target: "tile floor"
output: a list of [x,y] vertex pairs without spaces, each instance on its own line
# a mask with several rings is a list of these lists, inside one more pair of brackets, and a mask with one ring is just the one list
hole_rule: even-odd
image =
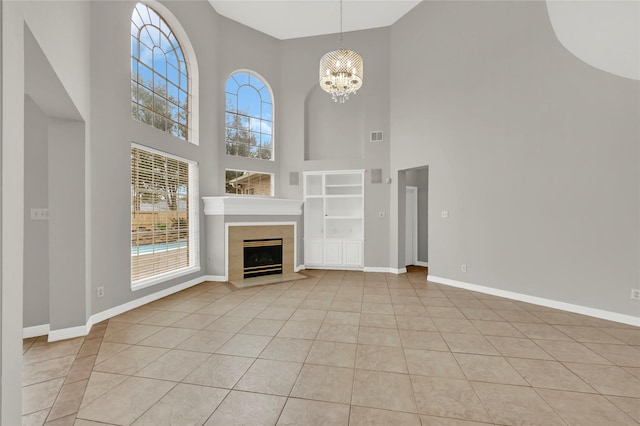
[[587,317],[427,282],[424,270],[416,269],[405,275],[335,271],[305,271],[309,278],[299,281],[240,289],[222,283],[204,283],[93,326],[90,336],[48,344],[45,338],[24,340],[23,425],[251,425],[485,425],[640,425],[640,328]]

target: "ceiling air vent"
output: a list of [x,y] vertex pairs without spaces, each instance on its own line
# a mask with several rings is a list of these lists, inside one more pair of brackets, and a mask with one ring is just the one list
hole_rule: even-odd
[[375,131],[370,133],[370,142],[376,142],[383,141],[383,132],[381,131]]

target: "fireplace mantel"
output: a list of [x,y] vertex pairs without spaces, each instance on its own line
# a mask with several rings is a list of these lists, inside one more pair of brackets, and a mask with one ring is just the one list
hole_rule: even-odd
[[302,214],[302,200],[272,198],[262,197],[222,196],[215,196],[211,197],[202,197],[204,204],[204,211],[205,215],[277,215],[294,216]]

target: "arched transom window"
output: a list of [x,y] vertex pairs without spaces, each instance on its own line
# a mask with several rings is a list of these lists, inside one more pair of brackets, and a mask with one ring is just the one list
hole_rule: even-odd
[[273,160],[273,105],[271,92],[266,82],[258,76],[250,72],[243,71],[233,73],[226,82],[225,134],[226,154],[251,158]]
[[153,9],[142,3],[138,3],[133,10],[131,21],[131,75],[132,117],[184,140],[190,140],[190,94],[188,65],[182,49],[174,33],[164,19]]

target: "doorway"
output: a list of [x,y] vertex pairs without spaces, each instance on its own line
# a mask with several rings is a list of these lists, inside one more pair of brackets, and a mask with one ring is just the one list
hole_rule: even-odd
[[405,266],[416,265],[418,253],[418,187],[414,186],[406,186],[405,219]]

